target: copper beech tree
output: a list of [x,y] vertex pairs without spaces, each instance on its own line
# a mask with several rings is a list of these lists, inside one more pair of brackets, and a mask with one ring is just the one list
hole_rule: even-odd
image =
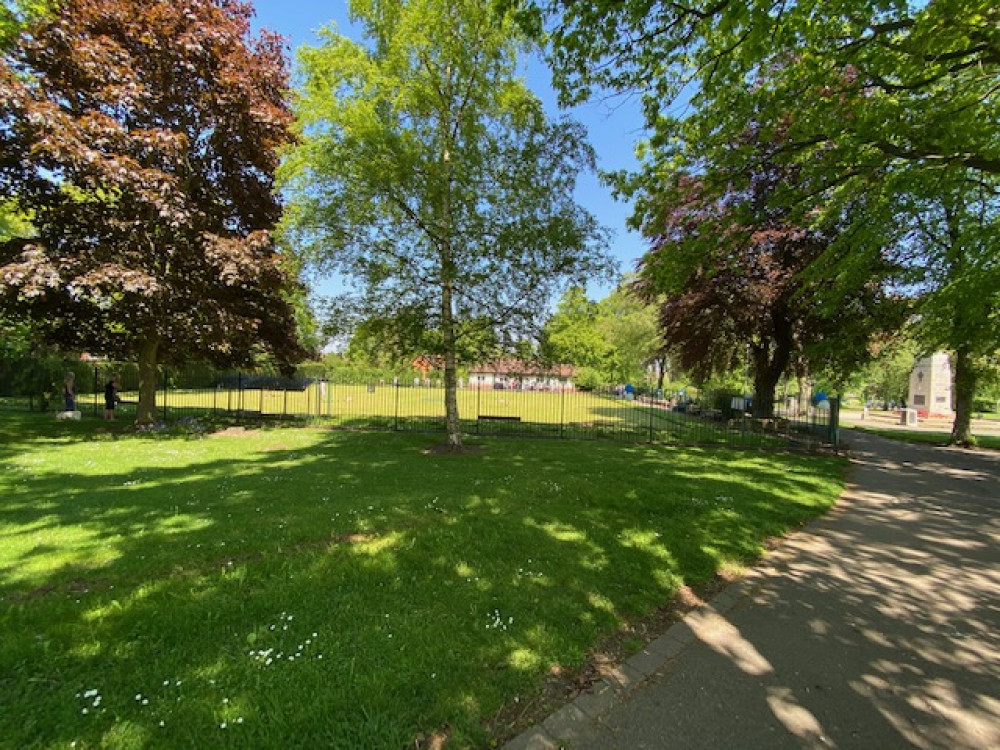
[[276,251],[271,231],[282,211],[272,189],[278,149],[289,142],[291,116],[286,104],[288,76],[279,38],[266,32],[250,37],[251,6],[228,0],[66,0],[51,15],[24,28],[0,63],[0,187],[31,219],[36,235],[0,243],[0,302],[9,313],[32,318],[49,340],[67,347],[138,360],[140,373],[138,423],[154,420],[156,365],[196,360],[236,367],[267,351],[283,366],[300,359],[293,304],[300,291],[288,262]]
[[778,197],[781,191],[802,190],[796,168],[776,164],[772,156],[778,144],[761,142],[748,128],[743,145],[756,151],[758,166],[748,175],[737,176],[715,167],[696,175],[679,171],[639,180],[634,184],[643,231],[652,245],[641,260],[634,289],[645,301],[658,304],[663,337],[681,365],[701,379],[746,365],[753,378],[753,413],[757,418],[773,417],[776,389],[781,377],[792,372],[800,376],[823,369],[837,374],[851,371],[866,355],[867,342],[875,331],[900,325],[901,310],[880,282],[889,268],[872,264],[864,276],[831,280],[818,273],[822,259],[834,251],[836,226],[824,231],[799,224]]

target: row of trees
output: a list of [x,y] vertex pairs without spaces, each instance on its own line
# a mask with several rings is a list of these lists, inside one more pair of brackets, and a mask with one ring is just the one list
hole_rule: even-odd
[[[237,366],[264,354],[286,366],[303,357],[301,264],[344,272],[356,285],[336,310],[368,339],[442,356],[449,441],[461,445],[455,392],[459,357],[500,347],[581,364],[610,381],[630,380],[638,352],[668,341],[681,366],[703,378],[751,361],[760,416],[768,416],[779,377],[829,372],[844,381],[885,338],[905,327],[926,347],[955,352],[957,410],[954,439],[966,442],[975,383],[996,353],[1000,313],[998,88],[1000,10],[986,0],[873,1],[843,5],[798,1],[569,3],[562,0],[498,3],[482,0],[417,0],[351,4],[360,42],[325,29],[319,45],[300,50],[301,90],[291,99],[280,39],[249,32],[250,6],[236,1],[67,0],[54,5],[5,0],[0,18],[0,303],[9,322],[29,322],[49,343],[139,360],[143,373],[139,420],[152,420],[155,363],[197,359]],[[579,124],[549,119],[518,77],[518,62],[534,39],[545,43],[563,102],[579,101],[598,88],[642,93],[649,132],[638,174],[611,176],[620,192],[635,199],[634,223],[651,242],[629,292],[658,309],[657,322],[623,290],[597,306],[570,292],[544,331],[539,325],[556,293],[610,272],[606,232],[572,198],[575,180],[595,163]],[[290,202],[284,213],[275,191],[280,186]]]
[[[251,6],[234,0],[63,0],[52,5],[4,0],[0,24],[0,182],[4,235],[0,237],[0,303],[7,320],[28,321],[41,338],[67,349],[138,360],[140,366],[139,423],[154,419],[156,364],[197,360],[237,367],[265,355],[285,367],[307,356],[301,339],[305,292],[297,281],[302,264],[344,272],[356,282],[356,293],[340,308],[360,312],[362,319],[396,323],[399,334],[431,345],[444,358],[449,441],[461,445],[455,390],[458,352],[485,337],[513,342],[535,330],[554,293],[612,271],[605,230],[572,199],[577,175],[595,164],[581,126],[568,120],[550,122],[518,74],[519,57],[532,45],[508,14],[486,0],[425,0],[351,4],[352,17],[365,32],[359,43],[324,29],[320,45],[300,50],[301,87],[293,99],[280,39],[269,33],[250,35]],[[277,187],[291,201],[283,215]]]
[[543,330],[535,355],[548,362],[573,364],[578,368],[575,383],[581,387],[594,387],[611,384],[646,383],[651,371],[657,373],[658,387],[662,389],[668,358],[657,321],[655,308],[638,299],[627,286],[621,286],[599,302],[590,300],[582,288],[576,287],[567,291]]
[[638,290],[650,300],[662,298],[661,319],[669,340],[677,342],[685,364],[708,371],[727,368],[738,354],[733,342],[749,336],[760,409],[781,370],[832,369],[844,380],[869,354],[873,338],[907,327],[926,350],[945,348],[954,352],[957,416],[952,439],[967,443],[975,383],[1000,348],[1000,256],[996,241],[1000,224],[1000,8],[988,0],[866,1],[847,4],[762,0],[741,3],[696,0],[682,4],[641,0],[588,4],[538,0],[520,13],[525,27],[552,40],[550,59],[563,102],[577,102],[598,90],[641,92],[650,134],[639,174],[615,176],[620,190],[636,199],[634,222],[652,242],[642,262]]

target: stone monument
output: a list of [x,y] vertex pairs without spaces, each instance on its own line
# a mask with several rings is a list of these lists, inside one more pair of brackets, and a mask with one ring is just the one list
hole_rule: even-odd
[[910,376],[908,402],[909,407],[918,411],[921,416],[936,416],[949,417],[953,416],[952,397],[952,371],[948,354],[943,352],[937,352],[916,362]]

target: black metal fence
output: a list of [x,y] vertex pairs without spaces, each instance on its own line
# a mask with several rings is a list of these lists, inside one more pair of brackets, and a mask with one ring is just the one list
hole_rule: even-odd
[[[741,397],[728,393],[700,391],[674,395],[626,388],[612,388],[592,391],[481,387],[462,381],[456,398],[464,432],[476,435],[509,435],[580,439],[611,439],[633,442],[658,442],[692,445],[732,445],[771,447],[838,445],[838,405],[835,400],[802,406],[794,399],[775,404],[772,418],[754,419]],[[202,368],[182,372],[160,369],[155,413],[163,422],[185,419],[225,419],[243,422],[288,419],[306,420],[344,428],[433,432],[445,432],[445,398],[441,380],[406,377],[374,379],[366,383],[345,383],[319,370],[289,378],[270,372],[220,372]],[[83,369],[77,364],[77,408],[86,416],[101,417],[104,409],[104,387],[114,372],[121,377],[119,419],[133,418],[138,402],[138,369],[133,365],[101,364]],[[56,411],[62,408],[61,396],[43,405],[36,397],[0,400],[0,405]]]

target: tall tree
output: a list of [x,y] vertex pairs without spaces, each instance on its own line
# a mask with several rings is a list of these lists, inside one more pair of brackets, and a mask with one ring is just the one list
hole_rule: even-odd
[[[908,232],[895,250],[915,274],[914,282],[920,298],[915,327],[917,338],[929,349],[947,349],[953,352],[955,416],[951,438],[953,442],[965,445],[972,443],[971,422],[978,379],[986,372],[989,358],[1000,346],[1000,251],[996,243],[1000,228],[1000,179],[972,180],[966,169],[956,169],[937,177],[933,191],[918,191],[914,197],[895,196],[896,201],[916,200],[919,204],[898,213],[907,220]],[[929,200],[921,196],[932,192],[938,196]]]
[[463,323],[487,322],[501,339],[534,327],[552,295],[568,282],[581,282],[608,267],[603,233],[592,216],[574,202],[572,194],[579,171],[593,168],[594,158],[579,124],[546,121],[540,103],[518,78],[518,53],[526,48],[514,23],[488,0],[389,0],[377,3],[351,2],[352,17],[364,28],[365,44],[355,43],[329,29],[322,32],[323,45],[301,50],[302,92],[296,107],[303,143],[288,155],[286,184],[294,199],[288,225],[315,259],[349,275],[361,290],[358,299],[370,318],[389,319],[402,315],[437,333],[445,366],[445,406],[449,444],[462,445],[457,400],[457,355]]
[[707,164],[699,176],[678,172],[650,175],[633,183],[644,233],[654,245],[642,260],[637,290],[650,300],[661,299],[660,316],[665,343],[677,353],[681,366],[703,380],[745,364],[753,371],[755,417],[771,418],[777,382],[795,366],[830,364],[837,360],[851,364],[863,357],[876,309],[884,300],[879,276],[852,279],[849,283],[834,284],[810,272],[829,252],[837,235],[799,224],[780,198],[788,191],[801,190],[798,169],[776,164],[772,156],[782,143],[764,142],[751,124],[733,149],[747,147],[755,153],[756,168],[747,175],[734,174],[726,165]]
[[5,242],[0,248],[0,294],[8,307],[30,314],[53,342],[119,357],[138,357],[140,373],[138,423],[154,419],[156,365],[200,358],[221,365],[244,364],[264,348],[285,364],[300,357],[293,310],[294,283],[269,234],[281,211],[272,189],[278,148],[290,141],[286,70],[278,37],[266,33],[250,38],[250,6],[230,0],[64,0],[52,15],[27,24],[0,68],[0,186],[18,196],[19,205],[30,212],[38,237]]

